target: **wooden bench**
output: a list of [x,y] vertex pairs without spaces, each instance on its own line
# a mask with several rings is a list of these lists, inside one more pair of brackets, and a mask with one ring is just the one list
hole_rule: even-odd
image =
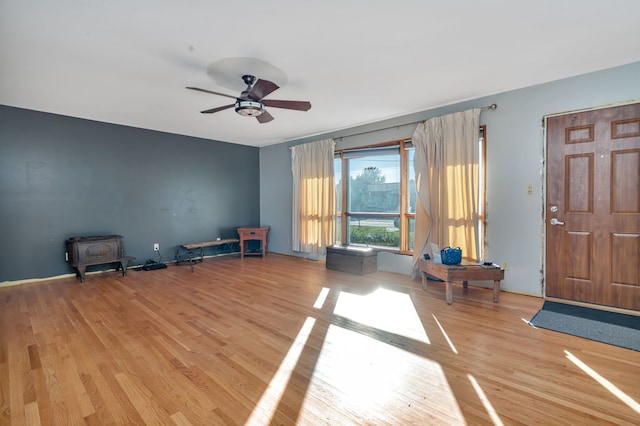
[[493,293],[493,302],[499,302],[500,281],[504,279],[504,270],[498,266],[494,265],[461,264],[457,265],[450,265],[435,263],[430,260],[419,260],[419,268],[422,273],[422,283],[423,289],[427,289],[427,274],[445,281],[446,289],[446,300],[448,304],[452,304],[453,300],[453,295],[452,282],[462,282],[464,288],[468,287],[468,281],[494,280]]
[[[180,244],[176,250],[175,260],[177,265],[188,262],[193,272],[193,264],[202,262],[204,258],[204,249],[208,247],[221,246],[225,246],[230,252],[234,243],[239,243],[239,239],[218,239],[218,240],[185,244]],[[180,253],[181,249],[185,252]]]

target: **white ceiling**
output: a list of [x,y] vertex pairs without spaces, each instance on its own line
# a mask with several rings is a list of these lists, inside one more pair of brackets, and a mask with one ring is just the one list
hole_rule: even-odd
[[[207,0],[0,0],[0,104],[136,127],[254,146],[263,146],[382,120],[478,97],[607,68],[640,61],[640,0],[484,0],[437,1],[423,0],[326,0],[314,2],[295,0],[253,0],[235,1]],[[283,86],[266,99],[309,100],[313,107],[307,112],[268,108],[276,120],[262,125],[254,118],[239,116],[231,109],[214,114],[199,114],[203,110],[233,103],[233,99],[187,90],[188,85],[237,96],[240,92],[218,84],[207,72],[209,65],[229,58],[247,58],[266,62],[286,75]],[[237,79],[242,89],[239,70]]]

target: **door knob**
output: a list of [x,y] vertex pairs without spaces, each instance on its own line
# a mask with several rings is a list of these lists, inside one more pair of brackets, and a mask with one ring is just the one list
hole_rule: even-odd
[[550,220],[550,224],[553,225],[565,225],[565,222],[562,222],[557,219],[557,218],[553,218]]

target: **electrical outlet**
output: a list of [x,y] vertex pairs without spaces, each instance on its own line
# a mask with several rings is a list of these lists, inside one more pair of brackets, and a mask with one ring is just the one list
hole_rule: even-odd
[[153,250],[155,251],[159,251],[159,243],[154,243],[153,246]]
[[507,271],[509,268],[509,262],[507,261],[503,261],[502,265],[501,265],[503,270]]

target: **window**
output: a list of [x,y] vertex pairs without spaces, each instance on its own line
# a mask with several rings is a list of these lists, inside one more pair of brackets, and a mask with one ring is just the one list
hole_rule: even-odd
[[[415,218],[417,197],[414,166],[414,151],[410,141],[400,140],[360,149],[338,150],[335,162],[335,173],[337,208],[337,243],[342,244],[366,245],[380,249],[410,254],[413,250],[413,233]],[[486,129],[483,125],[480,130],[479,148],[480,156],[480,191],[479,222],[478,227],[480,238],[484,242],[485,198],[485,139]]]
[[404,141],[394,141],[382,145],[360,149],[346,150],[339,152],[340,157],[335,160],[337,199],[337,232],[339,236],[339,243],[365,245],[394,251],[409,252],[407,233],[409,226],[406,215],[408,207],[403,200],[406,200],[406,171],[407,155]]
[[479,190],[478,223],[477,227],[480,242],[479,247],[478,260],[485,259],[485,248],[484,244],[485,240],[486,224],[486,126],[480,126],[479,139],[478,143],[479,151]]

